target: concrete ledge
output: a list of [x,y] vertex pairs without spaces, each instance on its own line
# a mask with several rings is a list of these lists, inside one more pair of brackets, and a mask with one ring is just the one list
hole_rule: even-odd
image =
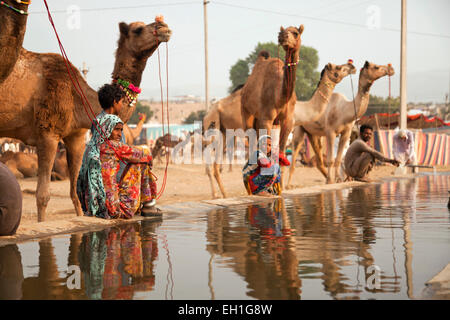
[[75,217],[64,220],[57,220],[45,222],[23,225],[20,226],[16,234],[12,236],[0,236],[0,246],[42,238],[48,237],[61,234],[73,233],[83,231],[87,232],[104,229],[110,227],[131,223],[144,220],[151,221],[160,221],[161,217],[147,217],[137,216],[132,219],[112,219],[108,220],[94,217],[81,216],[83,217]]
[[21,225],[15,236],[6,236],[0,237],[0,246],[4,246],[10,244],[20,242],[62,234],[74,233],[83,231],[87,232],[124,224],[145,220],[155,221],[162,220],[166,217],[170,217],[170,213],[179,214],[206,213],[215,210],[219,210],[231,207],[264,202],[271,202],[278,198],[285,197],[290,197],[307,194],[319,193],[324,191],[344,189],[354,187],[367,185],[367,183],[357,182],[348,182],[345,183],[322,185],[311,187],[285,190],[281,196],[268,197],[260,196],[243,196],[230,198],[209,200],[204,200],[196,202],[182,202],[158,206],[163,212],[163,217],[145,217],[137,216],[129,220],[120,219],[108,220],[92,217],[75,217],[63,220],[55,220],[46,222]]

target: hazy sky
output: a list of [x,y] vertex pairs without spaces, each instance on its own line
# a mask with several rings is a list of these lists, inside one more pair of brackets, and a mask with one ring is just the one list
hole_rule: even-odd
[[[397,73],[392,79],[392,95],[399,95],[400,55],[400,0],[322,0],[318,1],[292,0],[211,0],[208,5],[210,97],[222,97],[227,95],[227,89],[230,85],[229,69],[239,58],[245,58],[258,42],[276,41],[279,27],[304,24],[305,30],[302,36],[302,44],[314,47],[319,52],[319,71],[329,62],[343,64],[351,57],[359,70],[366,60],[379,64],[392,63]],[[162,14],[173,33],[169,45],[169,96],[191,94],[204,96],[204,55],[203,0],[129,0],[125,1],[111,0],[47,0],[58,31],[71,61],[79,68],[85,61],[89,69],[88,82],[95,90],[102,84],[110,81],[119,32],[118,23],[122,21],[129,23],[135,21],[152,22],[157,14]],[[450,85],[450,0],[408,0],[407,74],[409,102],[428,101],[443,102]],[[59,52],[55,37],[48,20],[42,0],[34,0],[31,5],[24,45],[26,49],[38,52]],[[149,60],[142,80],[143,98],[153,97],[159,99],[159,89],[157,57],[155,53]],[[371,93],[383,96],[388,95],[388,78],[382,78],[373,85]],[[336,91],[351,97],[350,79],[346,78],[336,87]],[[165,44],[160,47],[163,74],[165,80]],[[75,15],[66,11],[72,7],[79,8],[79,26]],[[359,75],[353,75],[355,87]]]

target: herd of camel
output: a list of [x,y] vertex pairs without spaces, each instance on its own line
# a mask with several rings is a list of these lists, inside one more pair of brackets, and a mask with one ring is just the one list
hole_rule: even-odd
[[[18,13],[5,6],[0,6],[0,109],[0,136],[22,140],[26,145],[35,146],[38,160],[38,179],[36,195],[39,222],[45,221],[47,204],[50,198],[49,187],[58,144],[62,140],[65,146],[70,182],[70,194],[77,216],[83,215],[76,191],[76,182],[84,150],[86,132],[91,128],[91,121],[86,113],[81,99],[68,77],[65,63],[61,55],[52,53],[37,53],[28,51],[22,47],[28,15]],[[321,155],[318,137],[327,136],[329,154],[333,150],[332,146],[336,135],[341,135],[339,149],[334,165],[336,169],[341,161],[342,149],[349,136],[354,121],[366,112],[371,84],[379,78],[394,72],[391,66],[384,66],[366,62],[360,73],[358,94],[355,99],[356,115],[352,101],[348,101],[343,95],[333,92],[334,87],[346,76],[357,71],[351,62],[341,65],[328,63],[323,70],[317,89],[309,101],[301,102],[297,101],[294,88],[301,44],[301,35],[304,29],[302,25],[297,27],[280,28],[278,43],[286,52],[285,62],[261,52],[245,85],[227,97],[217,102],[205,117],[203,128],[215,127],[223,132],[227,129],[266,129],[270,132],[274,125],[280,127],[280,150],[284,150],[289,135],[293,129],[297,153],[305,133],[309,136],[317,155]],[[162,42],[168,42],[172,32],[165,22],[158,20],[149,24],[139,22],[119,24],[120,35],[116,52],[112,79],[125,79],[138,87],[148,59]],[[77,70],[76,77],[96,115],[101,111],[96,91],[89,86]],[[333,182],[331,167],[333,156],[327,157],[328,173],[320,162],[322,172],[327,178],[327,182]],[[8,4],[24,12],[28,11],[28,4],[13,0],[4,0]],[[213,164],[213,173],[225,198],[226,194],[220,178],[219,165]],[[134,107],[122,108],[120,116],[126,123],[134,112]],[[213,197],[217,197],[209,169]],[[295,160],[292,160],[291,173],[294,169]]]

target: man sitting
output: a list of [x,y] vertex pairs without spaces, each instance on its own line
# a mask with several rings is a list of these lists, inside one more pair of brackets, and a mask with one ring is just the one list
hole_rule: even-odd
[[376,158],[377,159],[383,162],[387,162],[396,166],[400,165],[398,161],[394,159],[389,159],[385,157],[379,152],[372,148],[368,144],[373,134],[373,130],[371,126],[367,125],[362,125],[360,129],[360,137],[353,142],[349,147],[347,151],[344,159],[345,171],[348,176],[358,181],[367,182],[371,181],[366,177],[367,175],[373,167]]

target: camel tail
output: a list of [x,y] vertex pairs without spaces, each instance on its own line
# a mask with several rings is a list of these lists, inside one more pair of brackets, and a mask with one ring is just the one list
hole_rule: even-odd
[[258,58],[262,57],[267,60],[269,57],[270,59],[270,55],[268,51],[264,50],[263,50],[259,52],[258,57]]

